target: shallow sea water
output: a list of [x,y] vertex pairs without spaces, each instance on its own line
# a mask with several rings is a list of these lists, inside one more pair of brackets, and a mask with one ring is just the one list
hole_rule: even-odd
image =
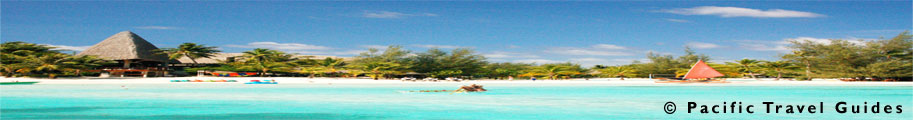
[[[127,90],[116,84],[64,85],[20,85],[0,86],[0,119],[217,119],[345,119],[483,119],[908,119],[913,118],[913,87],[909,86],[612,86],[593,84],[485,84],[488,92],[463,94],[402,92],[412,90],[452,90],[464,83],[440,84],[291,84],[265,85],[222,84],[138,84],[126,85]],[[745,105],[755,105],[753,114],[744,113],[740,114],[723,113],[715,114],[687,113],[687,101],[708,105],[720,105],[724,102],[741,101]],[[880,113],[840,114],[835,111],[835,103],[840,101],[861,105],[866,101],[870,106],[877,102],[883,105],[904,105],[903,113]],[[764,100],[784,105],[806,105],[824,103],[824,113],[807,114],[765,113]],[[669,101],[676,102],[676,112],[668,115],[664,110],[664,104]]]

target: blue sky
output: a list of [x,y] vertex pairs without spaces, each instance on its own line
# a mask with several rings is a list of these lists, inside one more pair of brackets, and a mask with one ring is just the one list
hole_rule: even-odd
[[820,41],[827,39],[872,39],[882,37],[890,38],[905,30],[911,29],[911,1],[881,2],[30,2],[2,1],[1,41],[23,41],[57,46],[68,49],[84,49],[118,32],[128,30],[133,31],[159,47],[174,47],[180,43],[191,42],[216,46],[227,52],[240,52],[259,47],[309,55],[353,56],[369,48],[390,45],[401,45],[413,51],[423,51],[431,47],[447,49],[462,47],[471,47],[495,62],[530,62],[543,63],[568,61],[588,65],[603,64],[612,65],[629,63],[634,60],[644,60],[646,52],[681,55],[685,45],[712,57],[711,62],[725,62],[741,58],[776,60],[786,49],[783,41],[793,39]]

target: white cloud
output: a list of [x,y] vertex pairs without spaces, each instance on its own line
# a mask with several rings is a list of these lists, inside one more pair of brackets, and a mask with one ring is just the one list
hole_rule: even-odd
[[304,55],[321,55],[340,56],[346,56],[357,55],[361,53],[368,52],[367,50],[354,50],[340,51],[336,51],[324,50],[322,51],[292,51],[289,53],[296,53]]
[[586,55],[605,56],[627,56],[634,55],[630,52],[615,51],[595,50],[594,50],[575,48],[554,48],[552,49],[548,49],[543,52],[556,54],[571,55]]
[[569,61],[580,64],[580,65],[588,67],[590,66],[599,65],[620,65],[629,64],[633,62],[634,61],[648,62],[650,60],[645,58],[641,59],[620,58],[609,59],[597,58],[570,58]]
[[629,63],[635,61],[646,62],[650,62],[650,59],[645,58],[641,58],[639,59],[612,59],[609,61],[618,62],[624,62]]
[[346,51],[340,51],[330,52],[330,54],[335,55],[359,55],[361,53],[370,52],[366,50],[348,50]]
[[795,38],[788,38],[781,42],[784,43],[784,44],[789,42],[787,41],[793,40],[802,41],[806,41],[815,43],[824,44],[830,44],[831,42],[831,40],[822,38],[804,37],[799,37]]
[[482,55],[488,58],[509,58],[514,57],[506,54],[500,54],[494,53],[492,54],[484,54]]
[[[768,51],[787,52],[793,50],[787,46],[792,43],[788,42],[790,41],[811,42],[811,43],[824,44],[826,45],[831,43],[833,39],[822,38],[806,37],[798,37],[794,38],[787,38],[782,40],[774,41],[747,40],[735,40],[736,43],[742,48],[755,51]],[[852,37],[844,39],[844,40],[855,45],[865,45],[864,41],[869,41],[875,39],[858,38]]]
[[368,18],[401,18],[413,16],[439,16],[436,14],[430,13],[426,13],[410,14],[397,12],[385,11],[365,11],[362,16]]
[[667,21],[674,22],[685,23],[690,22],[692,21],[680,19],[665,19]]
[[43,44],[41,44],[51,47],[55,47],[55,48],[51,50],[61,50],[78,51],[83,51],[87,49],[92,46],[75,46],[59,45]]
[[567,60],[571,61],[570,62],[579,64],[582,66],[587,67],[600,64],[605,64],[609,63],[609,60],[598,58],[571,58]]
[[790,51],[792,50],[786,46],[782,45],[774,45],[756,44],[742,44],[741,47],[751,50],[758,51],[777,51],[781,52]]
[[815,13],[798,11],[787,10],[779,9],[772,9],[764,10],[747,8],[733,7],[706,6],[699,6],[701,7],[687,8],[682,8],[666,10],[662,10],[662,12],[677,14],[686,15],[713,15],[723,17],[744,17],[767,18],[790,18],[803,17],[807,18],[820,17],[826,16],[824,15]]
[[482,55],[488,58],[538,58],[539,56],[531,54],[520,53],[506,52],[498,51],[496,51],[494,52]]
[[626,47],[616,45],[606,44],[599,44],[591,46],[594,48],[607,49],[626,49]]
[[569,61],[580,62],[605,62],[609,60],[598,58],[572,58],[568,60],[571,60]]
[[691,47],[697,49],[709,49],[722,47],[719,45],[710,43],[696,42],[689,42],[691,43],[687,43],[685,46]]
[[141,29],[145,29],[162,30],[166,30],[179,29],[179,27],[163,26],[138,26],[133,28]]
[[[788,38],[783,41],[780,42],[783,44],[789,44],[788,40],[789,41],[790,41],[794,40],[802,42],[806,41],[816,43],[823,44],[828,45],[826,44],[831,44],[832,40],[835,40],[833,39],[821,38],[807,37],[799,37],[795,38]],[[849,37],[841,40],[845,40],[850,43],[857,45],[864,45],[864,41],[869,41],[874,40],[876,39],[857,38],[853,37]]]
[[460,46],[446,45],[438,45],[422,44],[413,44],[415,45],[411,45],[415,47],[428,48],[439,48],[448,49],[461,48],[465,48]]
[[570,62],[579,64],[583,66],[587,67],[595,65],[618,65],[629,64],[635,60],[643,62],[649,62],[649,59],[638,59],[618,58],[612,59],[596,58],[588,57],[586,58],[570,58],[566,60],[568,61],[553,60],[547,59],[526,59],[514,60],[511,62],[524,63],[533,63],[540,64],[555,63],[559,63]]
[[651,50],[649,50],[643,53],[651,53],[661,55],[674,55],[674,53],[667,52],[663,52]]
[[550,60],[546,59],[522,59],[520,60],[515,60],[512,62],[521,63],[534,63],[538,64],[555,63],[562,63],[563,61]]
[[737,40],[735,42],[740,46],[738,47],[742,48],[755,51],[773,51],[782,52],[791,51],[791,49],[790,49],[786,46],[788,43],[784,41],[765,41],[745,40]]
[[424,13],[420,14],[420,16],[438,16],[438,14],[428,13]]
[[547,49],[542,52],[548,53],[564,55],[574,55],[595,56],[629,56],[636,52],[627,49],[627,47],[609,44],[597,44],[589,47],[556,47]]
[[390,46],[378,45],[361,45],[358,47],[367,48],[372,48],[382,50],[387,48]]
[[321,46],[305,44],[295,43],[288,43],[266,42],[252,42],[245,45],[226,45],[227,47],[246,48],[264,48],[268,49],[287,50],[321,50],[332,49],[329,47]]

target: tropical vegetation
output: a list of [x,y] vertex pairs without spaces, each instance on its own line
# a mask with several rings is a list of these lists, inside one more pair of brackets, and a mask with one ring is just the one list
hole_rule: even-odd
[[[261,48],[245,51],[235,60],[230,60],[216,66],[198,66],[186,69],[188,71],[205,70],[247,72],[257,72],[259,76],[292,76],[355,77],[364,76],[373,79],[389,79],[410,76],[439,78],[490,79],[523,78],[521,79],[537,78],[555,80],[574,78],[606,77],[611,78],[652,77],[663,75],[670,77],[680,77],[687,73],[692,64],[698,61],[704,61],[729,78],[767,78],[799,80],[808,80],[814,78],[841,78],[861,80],[910,80],[913,72],[913,41],[909,32],[904,32],[890,39],[862,40],[831,40],[827,41],[791,40],[788,47],[791,51],[783,53],[780,60],[743,59],[731,61],[712,61],[708,55],[698,53],[686,47],[683,55],[660,54],[651,52],[646,54],[647,62],[635,61],[626,65],[598,65],[590,67],[584,67],[574,63],[529,63],[489,62],[487,58],[469,48],[459,48],[447,50],[434,48],[421,52],[414,52],[395,45],[380,49],[373,48],[356,56],[348,58],[329,57],[316,59],[312,56],[305,56],[286,53],[281,51]],[[79,76],[88,70],[96,69],[111,62],[92,56],[75,56],[62,53],[50,46],[21,42],[7,42],[2,44],[0,56],[3,64],[0,68],[0,75],[8,77],[29,76],[34,77]],[[175,48],[166,48],[159,51],[171,59],[188,58],[195,63],[196,59],[210,57],[220,51],[215,47],[200,45],[192,43],[185,43]]]
[[194,63],[192,64],[197,64],[199,63],[195,60],[201,58],[210,58],[216,54],[216,53],[220,52],[222,52],[216,48],[218,47],[210,46],[200,45],[193,43],[184,43],[175,48],[163,48],[158,51],[161,53],[163,53],[167,55],[169,59],[174,60],[180,59],[185,57],[189,59]]
[[[87,72],[84,71],[95,69],[106,64],[113,64],[113,61],[104,60],[93,56],[76,56],[63,53],[51,46],[22,42],[6,42],[1,44],[0,45],[0,65],[0,76],[9,77],[42,77],[55,78],[59,76],[81,76]],[[87,73],[89,74],[96,74],[98,73]]]

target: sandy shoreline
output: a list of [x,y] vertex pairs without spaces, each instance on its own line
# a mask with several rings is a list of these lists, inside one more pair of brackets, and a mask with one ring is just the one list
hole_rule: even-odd
[[[846,82],[835,80],[793,81],[784,80],[776,81],[769,79],[727,79],[728,83],[655,83],[653,80],[644,78],[629,78],[625,80],[620,80],[617,78],[595,78],[588,80],[581,79],[561,80],[539,80],[535,81],[527,80],[515,80],[511,81],[503,80],[477,80],[458,82],[428,82],[418,81],[418,82],[395,80],[379,80],[363,79],[341,78],[314,78],[292,77],[238,77],[234,78],[226,77],[172,77],[150,78],[90,78],[69,78],[47,79],[25,78],[0,78],[0,81],[6,82],[15,81],[38,81],[38,84],[240,84],[252,80],[275,80],[282,84],[402,84],[406,85],[411,84],[507,84],[516,85],[565,84],[572,85],[576,84],[585,85],[608,86],[909,86],[913,87],[913,82]],[[172,80],[236,80],[239,82],[169,82]]]

